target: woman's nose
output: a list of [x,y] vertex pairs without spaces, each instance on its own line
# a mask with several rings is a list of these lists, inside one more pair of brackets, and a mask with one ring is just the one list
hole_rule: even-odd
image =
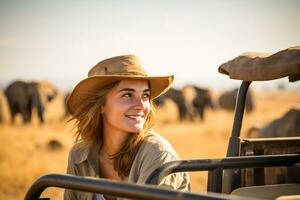
[[145,103],[142,98],[138,97],[135,99],[134,106],[134,107],[136,110],[143,109],[144,109],[145,105]]

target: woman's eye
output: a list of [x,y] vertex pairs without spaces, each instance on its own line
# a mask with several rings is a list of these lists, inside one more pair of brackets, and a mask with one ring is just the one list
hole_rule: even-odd
[[121,96],[123,97],[131,97],[133,95],[129,93],[126,93]]
[[144,100],[145,99],[149,99],[150,97],[150,93],[146,93],[144,94],[143,95]]

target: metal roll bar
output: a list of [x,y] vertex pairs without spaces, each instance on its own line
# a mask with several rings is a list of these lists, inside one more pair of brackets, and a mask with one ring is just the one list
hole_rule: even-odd
[[204,171],[209,171],[219,169],[222,171],[224,169],[249,168],[262,167],[287,166],[292,165],[300,161],[300,154],[282,154],[280,155],[272,155],[252,156],[234,157],[211,159],[206,159],[184,160],[172,161],[165,164],[153,171],[147,179],[145,184],[157,184],[165,177],[170,174],[178,172]]
[[154,186],[148,185],[141,185],[122,182],[99,178],[96,179],[65,174],[48,174],[37,179],[28,190],[24,199],[27,200],[38,200],[40,196],[45,189],[49,187],[54,187],[65,188],[89,192],[104,194],[129,198],[151,200],[206,200],[216,200],[229,199],[228,196],[214,194],[208,194],[206,195],[198,193],[184,192],[179,192],[171,189],[159,188]]
[[[229,139],[226,157],[239,156],[240,152],[240,143],[241,145],[240,132],[242,127],[242,123],[244,114],[246,100],[248,89],[251,83],[250,81],[242,81],[236,99],[234,118],[233,122],[231,135]],[[238,169],[236,170],[229,170],[223,173],[220,172],[220,170],[212,171],[209,175],[209,181],[212,181],[212,183],[208,183],[210,191],[230,193],[230,191],[237,187],[240,183],[240,174]],[[220,184],[212,184],[216,182]],[[223,182],[224,179],[224,184]]]

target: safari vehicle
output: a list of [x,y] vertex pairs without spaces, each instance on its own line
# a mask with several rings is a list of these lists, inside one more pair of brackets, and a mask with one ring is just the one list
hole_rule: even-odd
[[[233,79],[237,79],[242,81],[237,97],[235,112],[231,136],[229,139],[227,154],[225,158],[213,159],[198,159],[173,161],[165,164],[154,171],[147,179],[146,184],[142,185],[132,184],[104,179],[96,179],[63,174],[48,174],[37,179],[28,190],[24,200],[32,200],[41,199],[40,196],[44,189],[48,187],[58,187],[117,196],[126,198],[139,199],[208,199],[273,199],[277,198],[282,199],[289,195],[295,195],[293,199],[300,199],[300,137],[278,138],[241,139],[240,134],[247,91],[252,81],[264,81],[287,77],[292,82],[296,81],[300,79],[300,46],[284,50],[272,55],[248,53],[240,56],[223,64],[219,68],[219,72],[228,75]],[[208,171],[207,194],[187,192],[182,192],[161,188],[155,186],[162,178],[170,174],[185,171]]]

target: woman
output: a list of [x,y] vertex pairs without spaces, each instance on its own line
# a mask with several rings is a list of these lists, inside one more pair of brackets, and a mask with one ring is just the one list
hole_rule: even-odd
[[[141,66],[137,57],[133,55],[126,55],[111,58],[101,61],[89,71],[87,78],[78,83],[72,92],[68,100],[67,105],[69,111],[75,121],[77,126],[76,139],[76,143],[70,150],[67,173],[82,176],[98,177],[133,183],[144,183],[151,172],[163,164],[170,161],[179,159],[178,155],[167,141],[156,133],[151,130],[154,122],[154,114],[152,100],[165,92],[170,88],[173,80],[173,76],[168,76],[154,77],[148,76]],[[189,178],[187,173],[177,173],[168,176],[161,181],[158,185],[170,187],[177,190],[184,191],[189,190]],[[70,190],[66,190],[64,195],[65,199],[115,199],[115,197]]]

